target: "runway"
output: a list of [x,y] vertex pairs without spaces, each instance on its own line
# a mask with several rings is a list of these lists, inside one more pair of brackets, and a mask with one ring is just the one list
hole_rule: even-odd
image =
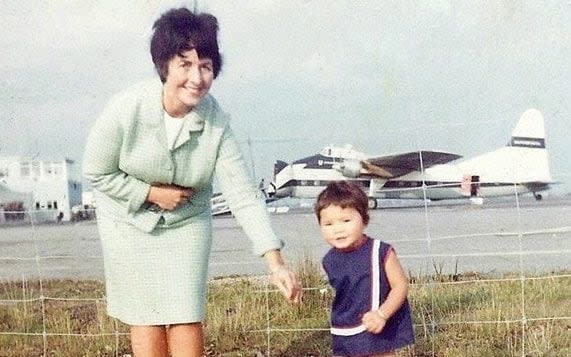
[[[373,210],[367,233],[374,238],[380,238],[394,246],[406,271],[411,275],[466,273],[499,274],[507,272],[541,273],[570,268],[571,256],[571,198],[550,197],[540,202],[530,199],[516,200],[504,200],[479,206],[445,204],[403,208],[389,208]],[[96,225],[93,221],[52,225],[0,227],[0,276],[1,280],[72,279],[103,279],[103,265]],[[249,242],[233,217],[216,217],[214,221],[214,239],[210,262],[210,277],[217,277],[247,274],[264,274],[266,270],[262,259],[252,254]],[[287,243],[283,253],[292,265],[304,259],[311,259],[318,263],[329,247],[321,239],[315,216],[309,208],[298,208],[287,213],[271,214],[272,222],[276,233]]]

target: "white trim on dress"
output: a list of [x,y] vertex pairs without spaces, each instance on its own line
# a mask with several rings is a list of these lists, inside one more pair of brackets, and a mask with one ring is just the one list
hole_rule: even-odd
[[[380,305],[380,269],[379,252],[381,244],[380,240],[374,238],[373,242],[373,246],[371,254],[372,275],[371,280],[371,310],[377,310]],[[346,328],[334,327],[332,326],[330,330],[332,335],[347,336],[352,336],[366,331],[366,327],[362,324],[354,327]]]

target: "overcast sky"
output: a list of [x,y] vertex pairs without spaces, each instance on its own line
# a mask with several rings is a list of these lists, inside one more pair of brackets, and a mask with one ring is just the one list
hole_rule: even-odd
[[[377,154],[422,149],[438,149],[471,156],[505,145],[518,118],[530,106],[539,109],[545,117],[552,176],[570,186],[571,176],[571,1],[411,1],[211,0],[198,2],[198,9],[216,14],[220,23],[220,42],[225,64],[211,91],[232,118],[233,126],[249,160],[247,141],[250,137],[256,175],[270,180],[275,159],[290,160],[314,154],[327,144],[352,144],[357,150]],[[152,23],[165,10],[183,5],[193,6],[194,1],[92,0],[5,0],[0,3],[0,98],[0,155],[17,155],[47,159],[68,157],[80,162],[86,135],[109,98],[119,90],[155,74],[148,49]]]

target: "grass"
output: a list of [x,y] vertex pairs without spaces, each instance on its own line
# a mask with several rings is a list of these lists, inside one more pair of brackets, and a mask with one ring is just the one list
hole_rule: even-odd
[[[526,278],[523,282],[518,275],[505,275],[500,277],[470,276],[444,276],[438,273],[434,275],[413,279],[410,296],[417,341],[412,347],[399,351],[400,356],[571,356],[570,328],[571,280],[567,272]],[[269,350],[272,356],[302,357],[331,355],[328,327],[329,308],[333,295],[316,264],[304,261],[296,269],[306,288],[303,305],[289,306],[264,278],[237,278],[215,279],[210,282],[208,306],[206,356],[267,356]],[[0,356],[42,356],[45,348],[46,356],[121,356],[129,354],[128,326],[106,316],[103,283],[99,281],[52,280],[40,282],[5,282],[0,284]]]

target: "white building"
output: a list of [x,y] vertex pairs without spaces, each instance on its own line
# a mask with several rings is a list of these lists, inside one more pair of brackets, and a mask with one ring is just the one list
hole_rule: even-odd
[[[57,220],[59,215],[61,220],[67,221],[71,219],[71,207],[81,204],[82,187],[79,173],[76,168],[73,160],[67,159],[57,161],[44,161],[19,157],[0,157],[0,182],[11,191],[19,193],[26,193],[31,194],[31,201],[23,202],[25,209],[31,212],[35,218],[43,217],[49,217],[48,220]],[[6,199],[0,196],[0,204],[7,204]],[[47,220],[45,218],[39,220]]]

